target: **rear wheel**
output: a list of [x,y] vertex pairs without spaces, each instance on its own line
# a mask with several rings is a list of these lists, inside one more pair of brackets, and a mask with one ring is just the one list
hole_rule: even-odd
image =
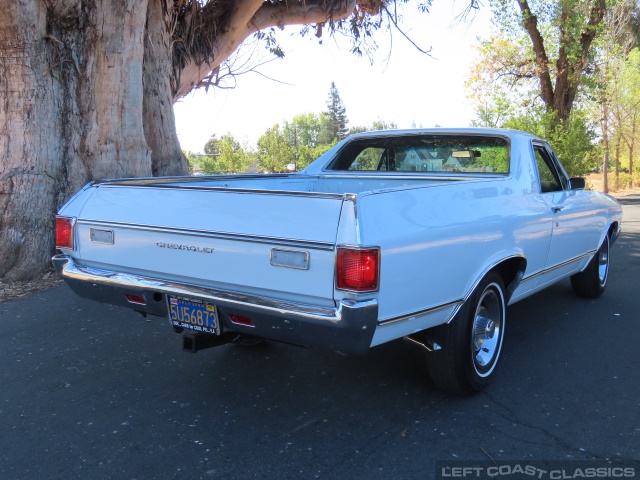
[[608,234],[603,241],[598,251],[583,271],[571,277],[571,284],[576,294],[585,298],[598,298],[604,291],[607,284],[609,268],[609,248],[610,244]]
[[456,394],[469,395],[481,391],[491,380],[499,360],[503,344],[506,319],[506,308],[503,279],[496,272],[490,272],[481,282],[450,323],[434,328],[431,336],[442,348],[428,354],[427,363],[429,373],[434,383],[442,390]]

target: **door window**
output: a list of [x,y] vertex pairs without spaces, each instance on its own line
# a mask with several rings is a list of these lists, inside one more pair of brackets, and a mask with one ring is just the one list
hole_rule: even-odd
[[534,150],[539,177],[540,187],[541,193],[553,192],[563,190],[563,183],[559,175],[552,157],[543,145],[534,145]]

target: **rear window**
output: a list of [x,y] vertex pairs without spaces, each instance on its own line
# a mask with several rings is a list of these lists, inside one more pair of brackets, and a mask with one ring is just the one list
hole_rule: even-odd
[[428,135],[420,136],[405,136],[362,139],[355,140],[345,146],[327,169],[332,171],[401,172],[424,172],[505,174],[509,172],[509,151],[507,139],[500,137],[452,135]]

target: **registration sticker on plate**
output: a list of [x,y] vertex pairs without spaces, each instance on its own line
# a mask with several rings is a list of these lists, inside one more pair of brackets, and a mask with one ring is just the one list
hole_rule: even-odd
[[219,335],[220,331],[216,308],[216,306],[201,300],[168,295],[169,318],[174,326],[185,328],[201,332]]

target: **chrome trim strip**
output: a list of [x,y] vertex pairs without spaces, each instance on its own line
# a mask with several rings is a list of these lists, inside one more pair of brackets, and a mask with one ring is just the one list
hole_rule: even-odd
[[351,202],[354,214],[355,224],[356,241],[359,245],[362,243],[361,238],[360,224],[358,210],[359,209],[358,202],[358,198],[357,194],[347,193],[343,196],[345,197],[343,203],[343,209],[346,202]]
[[211,175],[179,175],[160,177],[136,177],[120,178],[102,179],[91,183],[92,186],[105,186],[109,185],[126,186],[132,185],[135,186],[142,186],[159,185],[180,182],[202,183],[206,182],[226,180],[272,178],[288,178],[291,174],[269,174],[268,176],[263,174],[243,174],[239,175],[235,174],[230,175],[220,174],[215,174]]
[[587,257],[593,256],[598,250],[594,250],[579,256],[572,259],[556,265],[542,270],[536,273],[530,275],[522,279],[521,283],[522,282],[528,281],[542,275],[563,267]]
[[62,255],[56,255],[52,260],[57,272],[66,280],[72,280],[84,282],[88,285],[94,284],[118,288],[128,288],[138,290],[149,290],[161,293],[189,296],[208,300],[215,304],[232,305],[236,307],[284,316],[295,317],[302,319],[326,322],[334,324],[341,322],[344,309],[367,308],[377,306],[377,300],[366,300],[362,301],[342,300],[338,308],[326,308],[291,302],[285,302],[272,298],[186,284],[182,284],[169,281],[136,275],[116,272],[76,265],[72,258]]
[[465,300],[458,300],[427,309],[422,310],[409,314],[404,315],[381,321],[379,324],[381,326],[399,322],[407,320],[413,317],[424,315],[436,312],[448,308],[461,306]]
[[422,181],[426,180],[443,181],[458,181],[475,179],[480,180],[491,180],[504,179],[508,177],[509,173],[480,173],[474,172],[453,174],[447,173],[442,175],[434,174],[434,172],[399,172],[395,174],[389,171],[361,171],[360,173],[348,174],[343,170],[335,170],[333,174],[331,170],[325,170],[322,174],[317,177],[320,179],[362,179],[389,180],[417,180]]
[[335,247],[334,243],[272,237],[244,234],[239,234],[223,232],[218,232],[206,230],[196,230],[185,228],[130,223],[98,220],[83,218],[77,221],[78,224],[86,226],[99,226],[115,228],[125,228],[135,230],[142,230],[163,233],[194,236],[226,240],[233,240],[246,242],[295,247],[307,249],[311,249],[333,251]]
[[[242,194],[271,195],[269,196],[297,196],[328,199],[339,200],[343,200],[343,194],[320,192],[300,191],[255,189],[243,188],[203,186],[192,185],[159,184],[139,182],[128,182],[114,183],[104,183],[96,185],[105,188],[117,188],[121,187],[140,188],[177,189],[182,189],[202,191],[209,191]],[[182,181],[192,181],[189,179]]]

